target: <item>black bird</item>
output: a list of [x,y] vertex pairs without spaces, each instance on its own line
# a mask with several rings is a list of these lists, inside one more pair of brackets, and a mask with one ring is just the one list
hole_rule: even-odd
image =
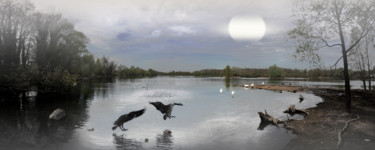
[[163,119],[166,120],[168,118],[172,119],[170,118],[174,117],[173,118],[176,116],[171,116],[171,113],[173,109],[174,105],[184,106],[182,105],[184,104],[178,103],[171,103],[167,105],[162,104],[164,103],[158,102],[150,102],[151,105],[155,106],[155,108],[161,112],[163,115],[164,113]]
[[124,123],[129,121],[142,115],[143,115],[146,110],[145,108],[137,111],[133,111],[127,114],[121,115],[114,123],[114,127],[113,125],[112,130],[114,130],[118,127],[123,131],[124,131],[128,130],[124,128],[123,125]]

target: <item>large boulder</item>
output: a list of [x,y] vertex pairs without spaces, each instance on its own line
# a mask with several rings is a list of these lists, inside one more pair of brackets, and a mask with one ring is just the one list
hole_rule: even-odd
[[59,120],[65,117],[66,115],[65,111],[63,109],[59,108],[55,109],[49,116],[49,119],[58,120]]

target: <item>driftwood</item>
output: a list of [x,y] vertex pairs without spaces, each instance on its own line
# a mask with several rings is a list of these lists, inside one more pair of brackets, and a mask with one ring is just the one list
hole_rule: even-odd
[[291,105],[288,109],[284,111],[284,113],[288,113],[293,116],[295,114],[301,114],[305,116],[309,115],[309,114],[306,110],[300,109],[295,108],[295,105]]
[[267,113],[265,109],[265,113],[261,112],[258,112],[259,116],[261,120],[261,122],[274,124],[275,125],[282,123],[284,123],[284,122],[276,118],[275,118]]
[[348,123],[359,119],[361,118],[357,115],[357,118],[351,119],[347,121],[346,121],[344,126],[338,133],[338,141],[336,147],[337,150],[341,144],[342,139],[341,138],[342,131],[343,133],[346,129],[348,125]]

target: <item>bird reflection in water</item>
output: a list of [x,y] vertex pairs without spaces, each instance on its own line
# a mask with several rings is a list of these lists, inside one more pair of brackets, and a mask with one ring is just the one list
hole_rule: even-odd
[[159,149],[168,150],[173,149],[173,140],[172,131],[171,131],[167,129],[168,130],[164,130],[163,134],[158,134],[156,137],[156,148]]
[[133,139],[129,139],[125,138],[124,137],[123,133],[122,135],[113,134],[113,138],[114,138],[113,142],[116,146],[116,149],[121,150],[133,150],[138,149],[136,150],[143,149],[144,149],[142,145],[142,142],[137,141]]

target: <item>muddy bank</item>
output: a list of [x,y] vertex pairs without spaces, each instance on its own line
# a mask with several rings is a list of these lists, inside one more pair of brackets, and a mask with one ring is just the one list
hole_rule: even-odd
[[345,112],[345,100],[343,95],[344,91],[343,90],[323,89],[309,89],[305,88],[304,90],[310,90],[315,94],[323,98],[325,102],[319,103],[317,107],[308,109],[309,116],[303,120],[296,120],[287,122],[285,125],[298,135],[296,138],[291,140],[284,148],[285,150],[296,149],[336,149],[338,141],[338,134],[344,127],[347,121],[359,117],[359,119],[348,123],[346,130],[342,132],[341,136],[342,140],[338,149],[346,149],[350,150],[355,149],[373,149],[375,145],[375,98],[374,94],[370,94],[362,91],[352,91],[353,98],[352,105],[352,115]]

